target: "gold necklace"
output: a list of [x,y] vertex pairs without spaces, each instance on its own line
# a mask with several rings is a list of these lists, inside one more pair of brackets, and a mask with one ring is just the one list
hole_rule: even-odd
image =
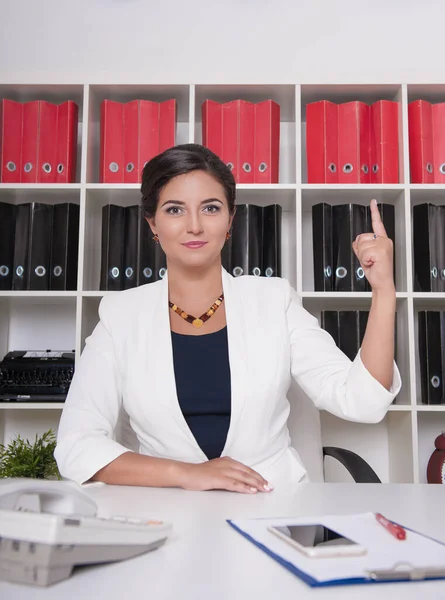
[[208,320],[209,320],[219,307],[221,305],[224,298],[224,294],[223,293],[212,305],[209,309],[198,318],[188,314],[184,311],[178,306],[169,301],[169,305],[171,309],[182,317],[182,318],[196,327],[199,328]]

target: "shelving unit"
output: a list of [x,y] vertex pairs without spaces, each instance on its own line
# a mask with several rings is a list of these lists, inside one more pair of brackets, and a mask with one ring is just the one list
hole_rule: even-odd
[[[63,185],[0,184],[0,200],[17,204],[25,201],[74,202],[80,204],[80,230],[78,288],[76,292],[0,292],[0,355],[15,349],[75,349],[78,358],[89,335],[98,321],[97,309],[101,298],[108,292],[99,291],[101,207],[110,202],[127,206],[140,202],[139,184],[98,184],[100,102],[106,98],[123,101],[139,98],[160,101],[176,97],[178,110],[177,143],[201,142],[201,103],[207,98],[223,102],[240,98],[256,102],[271,98],[281,105],[280,183],[275,185],[238,185],[237,202],[261,204],[278,203],[283,207],[282,258],[283,274],[300,294],[304,307],[319,318],[321,310],[366,309],[370,307],[371,293],[329,293],[313,292],[311,207],[318,202],[367,204],[373,198],[396,206],[397,359],[403,382],[403,389],[383,421],[375,426],[343,421],[327,413],[320,413],[322,444],[345,447],[357,452],[368,461],[384,482],[425,482],[428,458],[434,449],[434,439],[445,427],[445,406],[427,406],[420,404],[419,359],[417,337],[417,316],[420,309],[445,310],[445,294],[421,294],[413,291],[412,223],[412,206],[424,202],[445,203],[445,185],[412,185],[409,180],[408,129],[408,102],[418,98],[434,101],[445,101],[445,85],[117,85],[0,85],[0,97],[19,100],[46,99],[57,103],[71,98],[79,104],[78,161],[76,183]],[[380,99],[400,101],[400,183],[388,185],[321,185],[307,183],[305,141],[305,104],[320,99],[337,101],[360,100],[370,103]],[[0,442],[6,443],[18,433],[31,438],[51,427],[57,428],[63,403],[22,404],[0,403]],[[329,463],[328,479],[344,480],[344,472]]]

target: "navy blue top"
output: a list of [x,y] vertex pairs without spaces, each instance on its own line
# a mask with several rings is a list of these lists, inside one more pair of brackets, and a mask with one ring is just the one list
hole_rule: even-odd
[[185,419],[198,444],[210,460],[220,456],[225,444],[230,423],[231,409],[231,394],[230,371],[227,334],[227,327],[213,333],[200,335],[189,335],[172,332],[173,357],[178,401]]

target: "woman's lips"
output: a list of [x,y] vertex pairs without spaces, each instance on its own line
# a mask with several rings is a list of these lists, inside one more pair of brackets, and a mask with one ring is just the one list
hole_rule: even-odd
[[208,242],[201,242],[195,241],[197,242],[190,242],[183,244],[186,247],[192,249],[197,249],[203,247]]

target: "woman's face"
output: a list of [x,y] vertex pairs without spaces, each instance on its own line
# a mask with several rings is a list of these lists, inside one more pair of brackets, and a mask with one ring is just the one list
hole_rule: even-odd
[[210,175],[203,171],[194,171],[173,178],[161,191],[155,217],[146,219],[154,233],[158,235],[160,244],[167,256],[169,262],[188,267],[200,267],[213,264],[216,260],[220,260],[220,254],[226,239],[226,234],[232,224],[232,218],[229,213],[228,205],[222,185]]

